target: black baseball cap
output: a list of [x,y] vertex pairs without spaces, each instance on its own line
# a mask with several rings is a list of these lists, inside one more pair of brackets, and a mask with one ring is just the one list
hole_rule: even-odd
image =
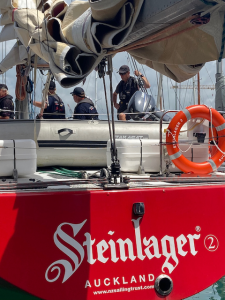
[[0,90],[3,88],[7,89],[8,91],[8,89],[7,85],[3,84],[0,84]]
[[76,87],[73,91],[73,92],[69,94],[75,95],[81,97],[85,97],[85,93],[83,89],[80,87]]
[[130,68],[126,65],[122,65],[119,70],[119,74],[127,74],[125,73],[130,72]]
[[49,90],[53,90],[56,89],[56,85],[54,81],[50,81]]

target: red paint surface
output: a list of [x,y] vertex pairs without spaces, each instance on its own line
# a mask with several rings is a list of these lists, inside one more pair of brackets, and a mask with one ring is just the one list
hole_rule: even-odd
[[[95,299],[160,299],[153,288],[145,288],[154,285],[154,281],[148,282],[148,274],[153,274],[155,279],[162,274],[168,275],[173,279],[174,288],[172,292],[166,299],[170,300],[183,299],[201,291],[225,275],[225,263],[224,259],[225,247],[225,223],[224,219],[225,203],[225,187],[221,186],[215,187],[203,187],[171,188],[146,189],[123,191],[63,192],[44,192],[9,194],[1,194],[0,202],[0,277],[40,298],[52,300]],[[132,213],[132,205],[136,202],[144,202],[146,211],[140,223],[140,229],[142,245],[142,254],[146,256],[143,238],[148,239],[153,236],[158,239],[159,253],[162,253],[161,239],[166,236],[173,237],[175,242],[179,236],[200,235],[199,239],[195,241],[196,256],[190,254],[190,246],[187,242],[182,249],[187,256],[180,255],[176,244],[174,249],[179,263],[170,274],[167,268],[162,273],[162,267],[166,259],[162,254],[160,258],[150,258],[146,257],[142,260],[137,257],[137,251],[133,219],[138,219]],[[57,265],[61,270],[61,274],[55,282],[48,282],[45,277],[46,271],[50,265],[59,260],[67,261],[74,268],[73,259],[64,253],[56,246],[53,237],[59,225],[63,223],[79,224],[87,220],[75,237],[71,226],[67,225],[62,226],[63,231],[73,240],[78,242],[84,251],[84,257],[80,267],[62,284],[65,271],[63,266]],[[117,257],[120,257],[119,239],[128,239],[132,240],[135,259],[133,261],[128,258],[125,262],[120,259],[116,262],[111,261],[111,255],[110,246],[102,255],[109,260],[105,263],[98,261],[96,245],[103,240],[108,244],[111,238],[115,243]],[[96,240],[93,246],[93,258],[97,260],[92,265],[87,262],[87,247],[83,245],[86,233],[90,233],[92,240]],[[60,242],[80,259],[79,253],[71,246],[58,237]],[[143,287],[139,290],[118,291],[122,288],[131,288]],[[58,270],[48,273],[51,279],[56,277]],[[145,282],[139,282],[139,276],[145,277]],[[170,258],[169,262],[175,267],[175,261]],[[107,290],[106,294],[93,294]],[[91,286],[85,288],[88,279]],[[109,286],[104,285],[104,279],[107,284],[111,282]],[[217,238],[212,241],[212,235]]]

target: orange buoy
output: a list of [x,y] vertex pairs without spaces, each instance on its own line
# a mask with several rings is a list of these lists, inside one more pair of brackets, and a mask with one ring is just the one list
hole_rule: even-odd
[[208,174],[214,171],[224,162],[225,158],[225,154],[221,153],[217,148],[212,158],[207,161],[199,163],[192,162],[185,158],[181,151],[180,151],[178,143],[179,133],[184,124],[188,121],[194,118],[202,118],[211,121],[210,109],[212,114],[212,123],[219,135],[218,144],[219,149],[223,152],[225,152],[225,121],[223,117],[213,108],[209,109],[206,105],[194,105],[188,107],[182,111],[178,112],[171,121],[167,130],[166,139],[167,146],[167,150],[171,160],[177,168],[186,173],[204,174]]

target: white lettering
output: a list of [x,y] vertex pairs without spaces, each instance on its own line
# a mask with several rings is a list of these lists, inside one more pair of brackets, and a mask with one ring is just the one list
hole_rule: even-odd
[[[161,257],[161,253],[160,255],[159,250],[158,241],[156,237],[152,236],[148,241],[146,238],[146,236],[143,240],[144,245],[147,246],[148,246],[144,251],[149,259],[155,258],[153,257],[159,258]],[[151,247],[153,247],[153,252],[154,254],[151,253],[150,250]],[[151,244],[149,243],[152,242]]]
[[[164,269],[165,268],[167,268],[169,271],[169,273],[173,273],[172,272],[176,267],[177,266],[179,261],[178,260],[176,256],[175,246],[174,242],[174,238],[169,236],[165,236],[165,237],[161,239],[163,254],[166,258],[166,260],[163,265],[162,267],[162,271],[165,272]],[[172,258],[175,263],[175,266],[172,265],[169,261],[170,258]],[[170,249],[170,253],[168,250],[167,245],[167,241],[169,243]]]
[[111,260],[115,263],[120,259],[116,257],[116,249],[115,242],[112,240],[111,240],[107,243],[110,245],[111,253]]
[[98,286],[95,279],[94,281],[94,285],[97,287],[99,287],[101,284],[100,279],[98,279]]
[[[110,280],[111,279],[108,278],[104,279],[104,284],[107,286],[111,285],[110,284]],[[108,283],[105,282],[108,281]]]
[[178,253],[182,256],[187,256],[185,255],[189,252],[187,251],[183,251],[182,247],[183,249],[183,247],[187,242],[187,240],[184,235],[180,235],[176,240],[177,241]]
[[148,278],[151,283],[152,280],[153,282],[155,278],[153,274],[148,274]]
[[[83,235],[86,239],[80,244],[75,238],[87,220],[86,220],[79,224],[63,223],[59,225],[54,235],[54,243],[68,258],[68,260],[64,259],[57,260],[49,266],[45,273],[45,277],[48,282],[54,282],[62,276],[62,283],[63,283],[70,278],[83,262],[86,249],[87,255],[87,262],[92,265],[98,260],[100,262],[105,264],[109,260],[116,264],[119,259],[124,262],[129,258],[132,262],[137,258],[142,261],[147,257],[150,261],[155,258],[159,259],[163,255],[165,260],[162,266],[162,272],[165,272],[165,268],[167,268],[169,273],[172,273],[179,263],[177,252],[181,257],[185,257],[189,253],[188,244],[189,240],[190,253],[194,256],[199,252],[196,249],[196,240],[200,239],[201,235],[197,234],[185,236],[182,234],[176,238],[176,248],[175,245],[175,238],[170,236],[164,236],[161,240],[162,253],[160,253],[160,247],[158,239],[154,236],[150,236],[148,240],[145,236],[142,243],[141,234],[141,216],[137,219],[132,219],[134,226],[134,232],[136,244],[135,253],[137,256],[134,255],[134,250],[133,239],[126,238],[125,240],[120,238],[115,242],[112,237],[107,244],[106,240],[101,240],[96,246],[95,242],[96,240],[91,238],[91,234],[87,232]],[[100,279],[97,279],[92,282],[94,286],[98,287],[102,284]],[[139,282],[146,282],[147,275],[139,275]],[[108,286],[112,283],[109,278],[104,279],[104,285]],[[148,274],[148,281],[154,281],[154,274]],[[118,277],[113,278],[114,285],[120,285]],[[129,284],[124,277],[120,277],[122,284]],[[137,282],[136,278],[132,275],[130,283]],[[91,287],[90,281],[86,281],[85,288]],[[72,228],[72,234],[67,234],[68,226]],[[108,231],[108,235],[113,236],[115,232],[113,231]],[[94,250],[97,251],[97,256],[95,260],[93,256]],[[64,229],[64,225],[67,229],[65,233]],[[105,253],[109,248],[108,255]],[[61,270],[63,266],[65,270]]]
[[98,260],[102,262],[102,263],[106,263],[107,262],[109,258],[105,258],[103,255],[103,254],[109,247],[105,240],[103,240],[97,244]]
[[131,281],[130,283],[134,283],[133,282],[137,283],[137,282],[134,276],[132,276]]
[[134,256],[133,249],[133,244],[130,239],[127,238],[124,242],[122,239],[118,239],[117,242],[119,244],[120,248],[120,256],[121,260],[125,262],[126,261],[128,257],[125,254],[125,245],[126,243],[128,247],[129,259],[133,261],[137,258]]
[[141,235],[140,230],[140,220],[143,218],[141,217],[137,219],[138,220],[132,219],[132,220],[134,224],[135,228],[136,245],[137,249],[137,255],[138,253],[137,257],[141,260],[144,260],[146,256],[143,256],[142,251]]
[[[88,220],[86,220],[79,224],[77,224],[63,223],[59,225],[54,235],[54,241],[56,246],[73,261],[75,267],[73,268],[70,262],[66,260],[62,259],[55,262],[50,265],[46,271],[45,276],[45,277],[48,282],[55,282],[59,277],[61,273],[61,268],[57,265],[61,265],[63,266],[65,270],[64,277],[62,283],[63,283],[70,278],[72,274],[74,274],[79,267],[83,261],[84,257],[84,250],[82,246],[73,238],[63,231],[62,228],[65,225],[72,227],[73,231],[73,236],[74,238],[81,229],[86,222]],[[68,248],[63,245],[60,241],[61,240],[68,244],[78,252],[80,256],[80,262],[78,256]],[[51,269],[52,273],[52,271],[57,269],[58,273],[53,279],[49,279],[48,274]],[[59,236],[60,240],[58,238]]]
[[123,284],[128,284],[128,282],[126,282],[124,277],[122,277]]
[[120,285],[120,283],[118,281],[119,277],[115,278],[113,278],[114,284],[115,286],[116,284]]
[[91,287],[91,285],[89,281],[87,279],[85,286],[86,287],[84,288]]
[[189,234],[189,235],[186,236],[188,237],[190,246],[191,254],[194,256],[199,252],[195,250],[195,245],[194,240],[196,239],[197,241],[200,237],[200,233],[199,235],[194,234],[194,235]]
[[139,278],[139,282],[145,282],[145,275],[141,276],[140,274]]
[[87,246],[87,252],[88,260],[87,258],[88,263],[93,264],[96,262],[96,259],[93,259],[92,248],[93,244],[94,246],[95,240],[96,239],[92,240],[91,239],[91,235],[89,233],[85,233],[86,240],[83,244],[83,246]]

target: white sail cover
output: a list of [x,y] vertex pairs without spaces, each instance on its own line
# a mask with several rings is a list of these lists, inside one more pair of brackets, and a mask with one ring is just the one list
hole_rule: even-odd
[[[18,41],[11,51],[0,64],[0,72],[4,72],[16,65],[26,63],[35,54],[48,63],[52,72],[59,83],[64,87],[71,87],[82,81],[99,63],[111,50],[118,50],[125,45],[129,47],[129,37],[139,16],[144,0],[105,0],[73,1],[69,6],[64,0],[0,0],[0,25],[4,26],[0,36],[0,42],[14,39],[16,37]],[[222,48],[223,25],[224,21],[224,6],[220,3],[211,10],[208,23],[200,26],[193,25],[190,21],[185,22],[180,26],[170,27],[156,37],[153,36],[152,43],[137,49],[128,50],[131,55],[138,61],[156,70],[178,82],[182,82],[192,77],[201,69],[205,62],[218,59]]]

